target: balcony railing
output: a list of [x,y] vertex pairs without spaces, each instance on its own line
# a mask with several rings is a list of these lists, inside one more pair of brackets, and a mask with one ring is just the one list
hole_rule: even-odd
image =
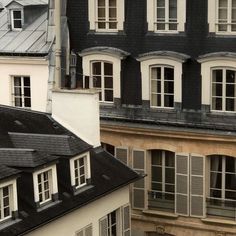
[[170,212],[174,212],[175,208],[175,197],[174,193],[157,191],[155,190],[150,190],[152,191],[148,191],[148,208],[150,209],[163,211]]
[[224,200],[216,198],[212,198],[208,197],[207,200],[207,215],[211,216],[224,217],[235,219],[236,217],[236,200],[232,200],[224,199]]

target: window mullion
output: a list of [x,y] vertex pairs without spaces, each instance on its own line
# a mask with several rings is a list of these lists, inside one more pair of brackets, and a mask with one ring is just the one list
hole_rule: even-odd
[[106,0],[105,5],[105,21],[106,29],[109,29],[109,0]]
[[165,67],[161,66],[161,107],[164,107],[164,68]]
[[225,200],[225,179],[226,165],[226,158],[224,155],[222,158],[222,199]]
[[222,102],[223,104],[222,105],[223,111],[226,111],[226,69],[221,70],[223,71],[223,75],[222,88],[223,89],[222,94]]
[[25,107],[24,98],[24,80],[22,76],[21,77],[21,97],[22,103],[22,107]]
[[165,30],[169,30],[169,22],[168,24],[169,20],[169,0],[165,0]]
[[228,25],[227,26],[227,32],[231,32],[232,24],[231,26],[232,20],[231,21],[232,12],[232,0],[228,0],[228,8],[227,21]]
[[101,89],[102,97],[102,101],[105,101],[105,96],[104,85],[105,81],[104,74],[104,66],[105,66],[104,62],[101,62]]
[[161,151],[162,155],[162,192],[166,193],[165,192],[165,152],[163,151]]

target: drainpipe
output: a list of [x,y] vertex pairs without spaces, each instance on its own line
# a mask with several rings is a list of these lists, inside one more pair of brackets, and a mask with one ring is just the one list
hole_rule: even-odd
[[61,0],[55,0],[55,26],[56,36],[55,55],[55,72],[54,85],[54,89],[60,89],[61,87]]

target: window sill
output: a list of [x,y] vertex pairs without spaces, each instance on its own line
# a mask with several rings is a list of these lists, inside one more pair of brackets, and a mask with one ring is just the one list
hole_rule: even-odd
[[1,230],[12,225],[21,221],[21,219],[16,219],[14,220],[10,218],[10,219],[5,220],[0,223],[0,230]]
[[177,32],[173,31],[165,31],[167,32],[161,31],[163,32],[159,31],[161,32],[155,31],[148,31],[146,35],[147,36],[186,36],[185,32],[175,31]]
[[205,218],[200,220],[202,221],[202,222],[210,224],[218,224],[227,225],[236,226],[236,221],[232,220],[228,220],[215,218]]
[[60,203],[61,203],[61,200],[57,200],[55,201],[51,201],[42,205],[43,206],[39,206],[37,209],[37,212],[40,212],[47,209]]
[[142,212],[145,214],[156,216],[162,216],[162,217],[175,219],[178,218],[178,217],[179,216],[174,213],[165,212],[161,211],[149,210],[143,210]]
[[99,31],[91,30],[86,34],[89,35],[109,35],[113,36],[116,35],[114,36],[118,35],[116,36],[122,35],[126,35],[124,31]]
[[91,185],[86,185],[84,186],[83,186],[80,188],[75,189],[73,193],[74,196],[82,193],[88,190],[93,188],[95,186]]

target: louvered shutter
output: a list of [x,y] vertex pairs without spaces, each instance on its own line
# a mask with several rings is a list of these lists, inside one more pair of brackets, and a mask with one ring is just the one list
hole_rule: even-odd
[[205,217],[206,202],[205,197],[205,160],[204,156],[193,154],[191,154],[190,163],[190,215],[196,217]]
[[[142,179],[138,181],[133,184],[132,200],[132,204],[133,208],[138,209],[144,209],[145,207],[145,180],[143,177]],[[133,169],[139,173],[142,174],[146,173],[145,172],[145,151],[143,150],[133,150],[133,156],[132,154],[133,160]]]
[[99,220],[99,227],[100,235],[98,236],[108,236],[108,221],[107,216],[104,217]]
[[85,228],[85,236],[92,236],[92,225],[89,225],[89,226]]
[[176,182],[175,201],[175,213],[179,215],[181,215],[188,216],[189,214],[189,154],[177,153],[176,156]]
[[123,236],[130,236],[131,234],[130,216],[130,206],[128,205],[126,206],[124,206],[123,209]]
[[117,159],[118,159],[125,164],[128,165],[128,148],[122,147],[116,147],[115,150],[115,155]]

